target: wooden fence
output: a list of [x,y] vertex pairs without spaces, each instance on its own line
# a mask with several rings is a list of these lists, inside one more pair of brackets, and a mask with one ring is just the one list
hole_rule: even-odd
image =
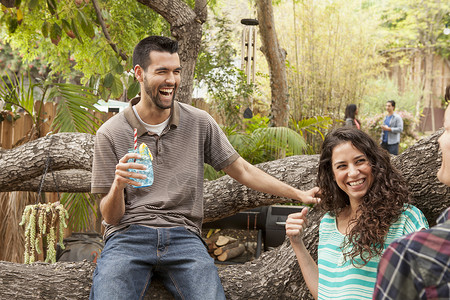
[[[0,149],[10,149],[27,141],[27,136],[30,132],[34,124],[33,119],[28,113],[19,113],[17,119],[12,121],[4,120],[0,123]],[[57,104],[50,102],[42,103],[39,101],[35,103],[34,110],[34,114],[37,115],[40,110],[40,120],[42,120],[39,124],[35,124],[40,127],[39,136],[35,136],[34,138],[44,137],[46,135],[51,131],[51,125],[56,115]],[[208,103],[206,103],[202,98],[196,98],[191,100],[193,105],[210,113],[217,122],[222,123],[219,115],[211,111]],[[104,122],[117,113],[114,112],[95,112],[94,116]]]
[[[56,115],[57,104],[50,102],[41,103],[36,101],[34,109],[34,116],[40,116],[35,118],[39,120],[39,122],[34,121],[32,117],[27,113],[20,113],[17,115],[17,119],[11,121],[6,119],[0,122],[0,148],[5,149],[10,149],[28,141],[30,132],[34,125],[39,127],[38,135],[33,138],[37,138],[43,137],[51,131],[51,125]],[[110,112],[95,112],[94,116],[104,122],[114,115],[116,113]]]

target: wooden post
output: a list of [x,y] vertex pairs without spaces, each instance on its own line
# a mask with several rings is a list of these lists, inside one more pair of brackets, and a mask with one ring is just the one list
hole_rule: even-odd
[[3,123],[1,136],[2,144],[2,148],[7,149],[11,149],[12,147],[12,136],[13,132],[12,123],[7,120],[5,120],[1,123]]
[[34,114],[37,120],[37,128],[39,135],[38,137],[42,137],[46,134],[42,134],[42,125],[45,117],[44,110],[44,103],[40,101],[36,101],[34,105]]
[[54,110],[55,112],[55,107],[53,102],[45,102],[44,107],[44,118],[45,122],[44,122],[42,127],[41,136],[45,136],[48,132],[50,132],[51,125],[55,115]]
[[2,131],[3,131],[2,127],[3,129],[3,123],[6,121],[2,121],[1,123],[0,121],[0,149],[3,148]]

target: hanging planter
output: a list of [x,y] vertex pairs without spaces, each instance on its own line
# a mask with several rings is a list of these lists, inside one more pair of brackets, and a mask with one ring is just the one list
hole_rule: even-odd
[[23,213],[21,221],[19,225],[25,225],[25,241],[24,264],[30,264],[36,261],[36,253],[41,255],[42,251],[40,240],[46,238],[46,241],[42,244],[46,245],[46,257],[45,262],[56,263],[56,243],[58,242],[62,249],[64,249],[63,239],[64,237],[64,228],[67,228],[66,219],[69,217],[67,211],[62,204],[57,202],[53,203],[40,203],[26,206]]

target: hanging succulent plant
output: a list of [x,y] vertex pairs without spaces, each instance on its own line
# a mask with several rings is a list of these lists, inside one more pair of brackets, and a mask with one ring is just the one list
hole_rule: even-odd
[[54,203],[50,203],[30,205],[26,206],[22,215],[22,219],[19,225],[25,225],[25,243],[24,264],[30,264],[36,261],[35,253],[40,254],[42,253],[40,242],[41,238],[46,237],[46,257],[45,262],[56,263],[56,250],[55,248],[57,241],[63,250],[64,248],[63,240],[64,234],[64,228],[67,228],[66,219],[69,217],[65,207],[58,202]]

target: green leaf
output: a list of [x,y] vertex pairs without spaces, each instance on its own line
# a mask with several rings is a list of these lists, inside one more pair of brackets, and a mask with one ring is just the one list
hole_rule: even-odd
[[11,34],[15,32],[19,24],[18,20],[16,19],[18,18],[10,17],[8,21],[8,30],[10,34],[11,32]]
[[88,86],[93,89],[95,88],[95,84],[96,84],[98,79],[97,76],[91,75],[91,77],[90,77],[88,82]]
[[57,23],[53,23],[53,24],[50,30],[50,38],[53,44],[58,45],[59,42],[61,38],[62,33],[62,29],[61,28]]
[[129,71],[133,69],[132,56],[130,55],[127,60],[126,63],[125,68],[128,72]]
[[49,10],[52,15],[54,15],[56,12],[57,8],[56,1],[54,0],[47,0],[47,5]]
[[128,99],[131,99],[135,97],[140,91],[140,83],[138,81],[134,81],[130,86],[128,89],[127,94]]
[[103,84],[105,88],[111,88],[113,84],[114,80],[114,76],[110,73],[109,73],[105,76]]
[[74,18],[72,18],[71,23],[71,28],[75,36],[82,45],[83,43],[83,41],[79,32]]
[[115,73],[118,73],[116,74],[120,75],[122,74],[124,70],[122,65],[121,63],[117,63],[114,69]]
[[69,22],[65,19],[62,19],[62,27],[64,31],[70,38],[74,39],[76,37]]
[[39,0],[30,0],[28,6],[30,10],[31,10],[35,9],[38,5],[39,4]]
[[109,56],[108,63],[109,63],[109,67],[111,70],[115,69],[116,65],[119,63],[117,58],[115,57],[117,56],[111,56],[110,58]]
[[120,97],[123,93],[123,84],[119,77],[114,77],[114,79],[113,83],[111,87],[111,97],[115,99]]
[[79,24],[80,22],[81,27],[84,32],[88,37],[92,38],[95,36],[95,32],[93,27],[92,24],[91,24],[83,13],[82,11],[78,10],[77,17]]
[[32,82],[29,73],[27,81],[23,72],[20,78],[14,73],[14,77],[12,78],[6,73],[0,77],[0,97],[5,103],[4,109],[8,110],[12,110],[12,106],[20,107],[25,111],[32,116],[34,123],[35,119],[33,116],[34,98],[34,93],[33,91],[38,84],[25,84],[25,82]]
[[43,23],[41,29],[42,34],[46,39],[48,36],[50,31],[50,27],[51,27],[49,23],[47,21],[43,21],[45,22]]

